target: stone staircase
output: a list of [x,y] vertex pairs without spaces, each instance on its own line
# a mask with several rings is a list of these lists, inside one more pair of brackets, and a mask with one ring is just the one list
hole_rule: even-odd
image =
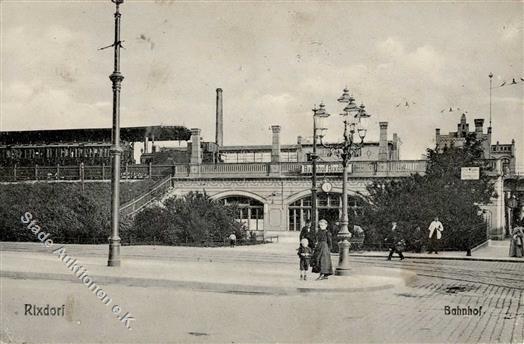
[[167,176],[156,183],[151,187],[151,189],[143,194],[136,197],[128,202],[124,204],[120,207],[120,215],[123,217],[127,216],[132,217],[140,211],[151,204],[155,202],[163,201],[165,195],[169,193],[169,191],[173,189],[173,179],[171,176]]

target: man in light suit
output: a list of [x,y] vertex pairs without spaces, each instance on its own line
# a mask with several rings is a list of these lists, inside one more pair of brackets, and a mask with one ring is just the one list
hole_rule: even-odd
[[433,218],[435,219],[431,223],[428,229],[429,229],[429,236],[430,240],[429,245],[429,249],[428,253],[436,252],[434,253],[438,255],[438,243],[442,236],[441,232],[444,230],[442,223],[439,221],[438,217]]

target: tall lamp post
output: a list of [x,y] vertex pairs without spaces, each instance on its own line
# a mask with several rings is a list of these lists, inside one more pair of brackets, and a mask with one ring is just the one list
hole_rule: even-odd
[[357,106],[354,98],[350,95],[349,90],[345,88],[341,97],[338,98],[338,102],[346,104],[341,114],[344,119],[344,123],[343,142],[335,144],[323,144],[321,140],[321,145],[332,150],[334,154],[341,158],[343,167],[342,208],[342,215],[341,228],[337,237],[339,241],[339,262],[335,274],[340,276],[349,275],[350,268],[348,260],[351,234],[348,229],[349,218],[348,215],[348,191],[347,186],[349,161],[354,155],[359,153],[364,144],[364,139],[367,133],[366,123],[370,115],[366,112],[364,104]]
[[119,7],[125,0],[111,0],[116,6],[116,10],[114,14],[115,22],[115,31],[113,47],[114,47],[114,71],[109,77],[112,82],[113,98],[112,129],[112,145],[110,150],[112,157],[112,171],[111,186],[112,190],[111,197],[111,235],[109,239],[109,249],[108,266],[112,266],[116,267],[120,266],[120,252],[121,240],[119,236],[119,227],[120,219],[119,214],[120,202],[119,198],[120,192],[120,169],[122,150],[120,143],[120,97],[121,83],[124,77],[120,72],[120,50],[121,46],[120,33],[120,23],[121,15],[119,11]]
[[316,232],[316,226],[317,220],[316,216],[317,212],[317,192],[316,169],[316,163],[318,158],[317,151],[317,139],[322,140],[323,134],[326,128],[324,124],[324,120],[329,116],[325,109],[325,105],[321,102],[318,109],[316,106],[312,109],[313,113],[313,151],[311,155],[312,165],[312,177],[311,200],[312,204],[311,221],[311,228]]

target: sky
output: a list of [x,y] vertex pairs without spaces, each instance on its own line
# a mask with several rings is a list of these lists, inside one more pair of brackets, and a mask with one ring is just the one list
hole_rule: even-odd
[[[327,141],[337,141],[342,135],[340,112],[342,108],[336,100],[347,86],[357,100],[364,103],[371,116],[366,140],[375,141],[379,136],[378,122],[387,121],[390,140],[394,131],[401,137],[400,159],[417,159],[435,144],[435,127],[443,133],[455,130],[461,114],[466,111],[472,129],[474,117],[489,120],[489,73],[493,72],[492,110],[493,142],[509,143],[516,139],[519,170],[524,170],[524,81],[524,45],[524,2],[429,2],[229,1],[127,1],[121,7],[123,49],[121,55],[121,70],[124,77],[121,96],[121,126],[181,125],[201,129],[204,140],[215,141],[215,88],[222,88],[224,99],[224,145],[271,144],[271,125],[282,125],[282,144],[296,143],[296,136],[312,136],[312,108],[323,100],[329,113]],[[1,37],[0,131],[62,128],[110,127],[112,108],[111,74],[113,67],[112,49],[97,50],[114,42],[114,4],[109,1],[5,1],[0,1]],[[513,78],[520,83],[510,85]],[[497,87],[505,81],[507,86]]]

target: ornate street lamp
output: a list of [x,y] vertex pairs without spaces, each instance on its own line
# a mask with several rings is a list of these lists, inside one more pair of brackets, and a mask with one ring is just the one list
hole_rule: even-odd
[[311,217],[311,227],[316,233],[317,198],[316,163],[318,156],[316,151],[317,145],[317,139],[323,140],[324,133],[327,129],[325,125],[325,119],[330,116],[325,109],[325,105],[321,102],[318,109],[316,106],[312,109],[313,113],[313,151],[311,155],[312,165],[312,177],[311,200],[312,204]]
[[119,236],[119,229],[120,219],[119,214],[120,202],[119,198],[120,192],[120,169],[122,150],[120,143],[120,97],[121,83],[124,77],[120,72],[120,50],[121,46],[120,33],[120,21],[121,15],[119,11],[119,7],[125,0],[111,0],[116,6],[116,10],[114,14],[115,22],[115,36],[113,45],[114,49],[114,71],[109,77],[112,82],[113,98],[112,131],[112,145],[110,150],[112,157],[112,171],[111,186],[112,190],[111,197],[111,235],[109,239],[109,251],[108,266],[120,266],[120,252],[121,240]]
[[343,170],[342,213],[341,227],[338,234],[339,246],[339,262],[335,272],[336,275],[348,275],[350,268],[348,260],[350,243],[349,242],[351,235],[348,229],[349,218],[348,215],[348,191],[347,186],[349,161],[355,155],[359,153],[364,144],[364,139],[367,133],[367,121],[370,116],[366,111],[363,104],[358,106],[346,87],[342,95],[337,99],[341,103],[346,104],[341,115],[344,119],[344,123],[343,142],[336,144],[325,144],[320,142],[322,146],[331,149],[334,154],[342,159]]

